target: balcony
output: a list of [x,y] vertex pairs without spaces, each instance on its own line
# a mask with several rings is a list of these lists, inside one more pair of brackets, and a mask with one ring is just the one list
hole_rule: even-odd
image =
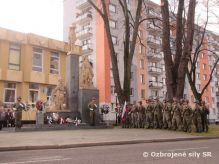
[[87,27],[87,28],[77,31],[76,32],[76,36],[79,40],[83,40],[92,36],[92,28],[91,27]]
[[92,13],[89,11],[85,13],[81,13],[76,16],[76,23],[79,24],[83,24],[91,21],[92,19]]
[[76,3],[76,8],[80,10],[83,10],[89,7],[90,7],[90,2],[89,4],[88,0],[77,0]]
[[161,89],[163,86],[163,82],[153,81],[149,81],[149,88],[154,89]]
[[149,73],[154,74],[159,74],[157,75],[162,74],[162,68],[151,66],[149,66]]
[[85,44],[87,45],[83,45],[82,48],[83,54],[91,53],[93,51],[92,44]]
[[158,61],[162,60],[162,56],[161,53],[148,52],[147,55],[148,59],[152,61]]
[[150,22],[147,26],[147,28],[149,31],[156,32],[161,32],[161,29],[159,27],[155,26],[151,23]]
[[155,47],[160,46],[161,46],[161,39],[157,39],[150,37],[148,37],[147,42],[148,44],[152,46],[157,46]]
[[161,13],[156,12],[153,10],[149,10],[148,13],[149,16],[161,18]]

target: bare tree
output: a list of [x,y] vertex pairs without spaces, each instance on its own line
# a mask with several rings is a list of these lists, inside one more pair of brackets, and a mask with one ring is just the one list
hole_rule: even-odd
[[[199,26],[197,23],[199,22],[194,19],[199,19],[198,11],[196,11],[198,2],[195,0],[181,0],[177,2],[174,0],[174,10],[169,9],[171,8],[170,1],[166,0],[161,0],[161,9],[163,20],[162,24],[163,26],[163,45],[164,59],[166,71],[166,78],[168,98],[171,99],[174,97],[183,98],[184,89],[185,85],[186,74],[192,91],[194,95],[197,100],[201,100],[202,95],[212,79],[213,72],[218,62],[218,57],[212,68],[209,80],[200,93],[198,91],[196,87],[196,65],[198,58],[202,51],[208,51],[215,54],[216,53],[209,49],[203,49],[204,40],[206,40],[206,29],[208,22],[209,12],[208,7],[210,0],[203,1],[207,8],[207,18],[203,26]],[[172,36],[174,39],[174,52],[171,48],[171,40]],[[178,7],[176,12],[176,6]],[[175,34],[171,35],[171,32]]]
[[146,11],[144,7],[146,7],[144,0],[140,0],[136,1],[137,5],[134,14],[130,11],[126,0],[118,0],[119,4],[119,6],[122,10],[124,19],[124,27],[125,31],[124,36],[124,52],[123,56],[124,64],[124,77],[123,82],[124,80],[123,87],[120,81],[119,69],[118,67],[117,58],[114,45],[113,46],[112,36],[109,23],[109,14],[107,9],[107,5],[105,0],[100,0],[98,4],[93,2],[92,0],[88,0],[89,2],[92,6],[102,18],[104,23],[110,51],[110,54],[112,66],[112,70],[115,86],[115,91],[118,95],[118,98],[120,103],[124,103],[124,101],[130,101],[130,95],[131,73],[131,67],[133,59],[133,57],[135,53],[136,43],[140,42],[140,44],[142,44],[140,39],[138,39],[139,37],[139,28],[142,22],[149,19],[157,19],[155,18],[149,18],[145,17],[142,11]]
[[[195,32],[196,36],[194,40],[193,47],[193,51],[189,59],[189,64],[187,70],[187,75],[190,86],[194,96],[196,100],[201,101],[205,90],[206,90],[210,83],[213,77],[213,73],[218,63],[219,59],[217,52],[216,52],[208,47],[209,48],[206,48],[206,44],[214,44],[212,43],[207,41],[208,38],[207,33],[209,33],[206,28],[209,23],[209,15],[213,15],[216,16],[214,12],[209,12],[210,8],[211,4],[210,5],[210,0],[206,0],[204,5],[206,9],[206,19],[205,19],[203,24],[201,25],[197,25],[195,28]],[[197,78],[196,74],[197,72],[197,64],[199,57],[200,59],[200,54],[204,53],[205,51],[208,55],[210,52],[213,56],[213,57],[215,60],[212,67],[211,66],[210,75],[207,82],[206,83],[203,88],[197,88],[196,84]]]

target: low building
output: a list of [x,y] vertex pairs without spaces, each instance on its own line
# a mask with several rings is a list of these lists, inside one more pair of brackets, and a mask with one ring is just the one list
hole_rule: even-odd
[[0,100],[2,101],[5,108],[10,108],[15,102],[17,97],[21,96],[24,102],[30,104],[34,107],[37,100],[49,101],[51,94],[52,90],[57,83],[59,78],[65,79],[67,47],[67,43],[33,34],[27,34],[14,31],[2,28],[0,28]]

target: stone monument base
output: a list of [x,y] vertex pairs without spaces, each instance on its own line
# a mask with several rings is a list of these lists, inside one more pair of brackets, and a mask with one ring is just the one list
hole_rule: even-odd
[[99,103],[99,90],[98,90],[94,88],[89,89],[85,88],[81,89],[79,89],[79,98],[78,96],[79,104],[78,102],[79,109],[80,115],[81,113],[82,122],[86,123],[90,123],[90,112],[88,108],[88,105],[94,96],[96,99],[96,101],[98,106],[98,110],[95,111],[95,125],[98,125],[100,122],[99,106],[98,101]]

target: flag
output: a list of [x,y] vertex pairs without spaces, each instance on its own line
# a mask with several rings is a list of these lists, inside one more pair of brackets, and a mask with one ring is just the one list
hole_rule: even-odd
[[123,118],[126,111],[126,104],[127,106],[126,100],[123,107],[122,115],[122,119]]

